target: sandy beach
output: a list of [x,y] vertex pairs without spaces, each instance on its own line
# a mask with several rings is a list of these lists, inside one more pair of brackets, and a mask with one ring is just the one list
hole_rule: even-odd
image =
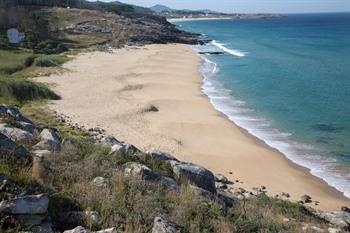
[[139,48],[126,48],[114,51],[114,53],[96,52],[81,54],[63,66],[70,71],[60,74],[37,78],[41,82],[49,83],[57,93],[61,95],[62,100],[52,102],[51,108],[72,118],[78,123],[88,128],[93,127],[100,127],[120,140],[133,144],[144,150],[155,148],[171,153],[179,159],[199,164],[217,173],[221,173],[230,179],[243,181],[238,185],[249,189],[263,185],[266,186],[270,195],[286,192],[290,194],[292,200],[299,200],[302,195],[307,194],[320,204],[313,207],[325,210],[339,210],[342,205],[350,206],[350,200],[321,180],[309,174],[307,170],[292,163],[281,154],[245,132],[230,121],[213,107],[206,96],[201,92],[202,78],[198,70],[201,59],[192,49],[185,45],[152,45]]

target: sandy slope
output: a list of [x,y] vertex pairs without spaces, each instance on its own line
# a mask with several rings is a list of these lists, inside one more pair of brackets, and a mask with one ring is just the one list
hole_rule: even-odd
[[[312,196],[314,200],[320,201],[319,209],[338,210],[341,205],[350,205],[349,200],[320,180],[312,176],[305,170],[292,164],[279,153],[267,147],[253,137],[246,134],[212,107],[207,98],[200,90],[202,80],[197,68],[201,61],[199,57],[188,47],[184,45],[153,45],[142,48],[116,50],[114,54],[97,52],[80,55],[75,59],[64,66],[72,71],[38,79],[44,82],[55,83],[54,89],[64,98],[52,104],[52,108],[71,117],[77,122],[89,127],[102,127],[119,139],[133,144],[145,150],[153,148],[157,148],[174,154],[180,159],[200,164],[218,173],[222,173],[233,180],[244,181],[240,185],[249,189],[261,185],[267,186],[270,194],[278,194],[283,191],[290,193],[293,199],[298,199],[305,194]],[[147,112],[151,104],[158,108],[158,112]]]

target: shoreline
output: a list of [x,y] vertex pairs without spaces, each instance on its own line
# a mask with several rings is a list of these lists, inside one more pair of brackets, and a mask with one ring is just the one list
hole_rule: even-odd
[[235,19],[231,17],[214,17],[212,18],[173,18],[167,19],[168,22],[172,23],[179,22],[190,21],[194,21],[211,20],[226,20]]
[[[64,66],[72,71],[59,75],[53,75],[49,77],[36,78],[40,81],[56,84],[54,88],[63,98],[50,106],[55,110],[71,117],[77,122],[87,127],[101,127],[106,129],[108,133],[144,149],[158,148],[173,154],[180,159],[202,165],[216,173],[221,173],[230,179],[243,181],[242,187],[249,189],[263,185],[267,187],[269,196],[286,192],[291,193],[291,200],[297,201],[301,195],[308,194],[316,201],[320,201],[320,205],[312,207],[327,210],[339,210],[342,205],[349,205],[350,201],[340,192],[328,185],[325,181],[310,174],[308,169],[292,162],[284,155],[233,122],[224,114],[216,110],[202,90],[203,80],[197,68],[201,62],[200,57],[190,48],[184,45],[153,45],[135,49],[128,48],[117,50],[112,54],[97,52],[82,54]],[[159,111],[155,112],[149,111],[150,106],[155,106]],[[159,66],[159,62],[163,62],[164,66]],[[293,188],[287,182],[293,182]]]

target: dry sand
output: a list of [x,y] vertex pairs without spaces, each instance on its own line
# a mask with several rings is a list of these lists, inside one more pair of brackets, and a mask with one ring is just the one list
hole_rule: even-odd
[[[244,182],[238,185],[248,189],[262,185],[266,186],[269,194],[273,195],[288,192],[293,200],[297,200],[306,193],[321,204],[317,208],[325,210],[338,210],[343,205],[350,206],[350,201],[339,192],[329,186],[321,180],[309,174],[307,170],[293,164],[282,155],[246,133],[213,108],[208,99],[201,91],[202,79],[197,69],[201,60],[192,49],[184,45],[152,45],[141,48],[129,48],[117,50],[113,53],[95,52],[78,55],[76,59],[63,66],[71,71],[60,74],[39,78],[40,81],[55,84],[54,89],[62,96],[62,100],[55,101],[49,106],[57,111],[73,118],[75,122],[88,127],[101,127],[119,139],[135,145],[144,150],[155,148],[174,154],[179,159],[203,165],[214,172],[223,174],[232,180],[239,180]],[[152,105],[160,110],[157,112],[147,111]]]

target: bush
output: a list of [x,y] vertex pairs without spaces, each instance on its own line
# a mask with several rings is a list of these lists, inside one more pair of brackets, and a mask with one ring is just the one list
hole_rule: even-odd
[[31,66],[33,62],[35,57],[32,53],[24,52],[20,51],[0,50],[0,73],[7,74],[12,74],[25,68]]
[[43,67],[53,67],[62,65],[66,60],[67,62],[67,58],[58,56],[48,55],[44,55],[37,58],[36,58],[34,63],[36,66]]
[[68,51],[67,47],[65,47],[62,43],[55,41],[50,40],[46,40],[46,41],[40,43],[35,47],[36,52],[45,54],[49,55],[50,54],[57,54],[62,53]]
[[7,100],[15,100],[21,103],[28,101],[40,99],[59,99],[60,97],[44,85],[36,83],[31,81],[20,79],[4,78],[0,78],[0,98]]

